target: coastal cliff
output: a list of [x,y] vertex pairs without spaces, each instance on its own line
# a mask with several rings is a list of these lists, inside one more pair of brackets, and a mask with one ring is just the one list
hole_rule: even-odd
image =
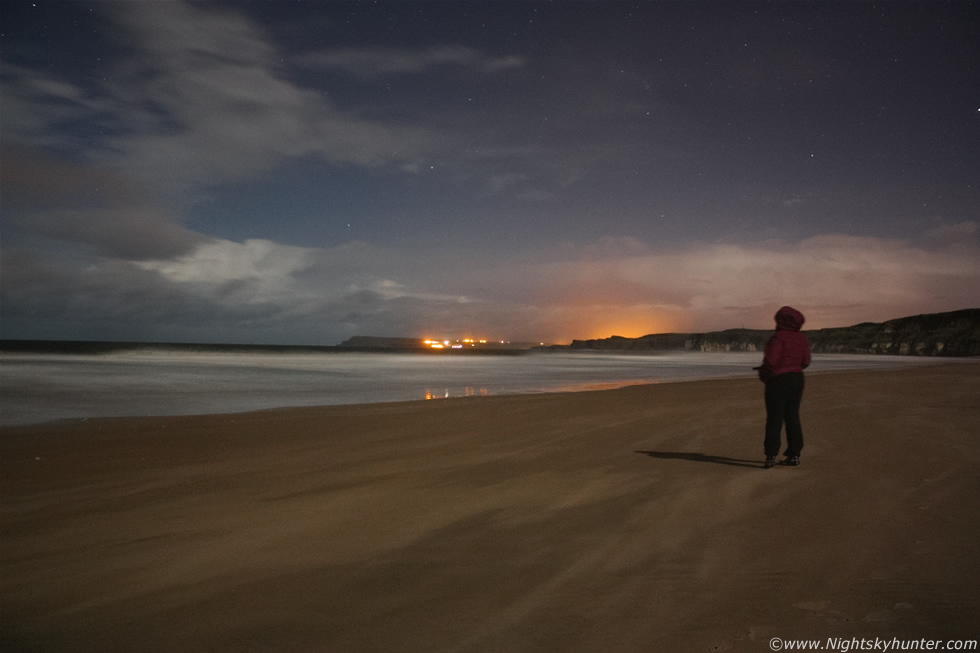
[[[940,356],[980,356],[980,309],[965,309],[946,313],[928,314],[899,318],[880,323],[863,323],[851,326],[804,331],[815,353],[838,353]],[[720,352],[733,351],[762,352],[773,330],[730,329],[716,332],[683,334],[675,333],[646,335],[638,338],[615,336],[603,339],[575,340],[570,344],[550,348],[562,350],[643,351],[687,351]]]

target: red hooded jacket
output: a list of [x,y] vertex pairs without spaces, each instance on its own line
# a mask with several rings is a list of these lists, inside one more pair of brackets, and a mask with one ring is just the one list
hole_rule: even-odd
[[807,338],[800,330],[806,319],[799,311],[784,305],[775,315],[777,330],[767,343],[762,365],[759,370],[759,378],[764,381],[781,374],[792,372],[801,372],[811,363],[811,352]]

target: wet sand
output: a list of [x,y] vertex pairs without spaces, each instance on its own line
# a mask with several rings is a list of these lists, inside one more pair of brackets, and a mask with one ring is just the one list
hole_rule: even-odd
[[0,441],[0,650],[11,651],[768,651],[770,638],[979,638],[980,602],[980,361],[896,371],[809,375],[803,410],[806,441],[802,467],[762,470],[762,385],[753,379],[692,382],[591,392],[279,410],[236,415],[94,420],[4,429]]

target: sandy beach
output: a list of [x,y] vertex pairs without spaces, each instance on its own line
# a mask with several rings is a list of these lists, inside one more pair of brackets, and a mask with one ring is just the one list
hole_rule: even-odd
[[2,477],[0,649],[19,651],[769,651],[771,638],[980,639],[980,361],[896,371],[810,374],[802,408],[806,441],[802,467],[762,470],[762,385],[754,379],[689,382],[580,393],[469,398],[190,417],[99,419],[4,429],[0,442]]

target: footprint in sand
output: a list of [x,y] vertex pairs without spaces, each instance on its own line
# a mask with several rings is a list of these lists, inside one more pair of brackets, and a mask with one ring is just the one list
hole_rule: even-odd
[[825,619],[828,624],[836,624],[842,622],[849,622],[850,620],[844,613],[834,610],[829,609],[830,601],[809,601],[807,602],[798,602],[793,604],[794,607],[811,613],[813,616]]
[[[744,640],[755,641],[760,641],[764,639],[768,639],[771,628],[767,626],[750,627],[745,636],[737,636],[733,638],[736,643]],[[731,650],[735,645],[727,640],[723,640],[705,649],[710,652]]]
[[823,612],[829,607],[830,603],[829,601],[812,601],[808,602],[802,602],[794,603],[793,606],[799,609],[812,612]]
[[765,626],[757,626],[749,628],[747,635],[747,639],[750,641],[760,641],[769,639],[772,628]]
[[882,610],[867,614],[864,618],[863,621],[870,623],[879,623],[891,621],[894,617],[892,610]]
[[896,603],[892,609],[879,610],[866,615],[863,620],[870,623],[878,623],[892,621],[902,614],[911,612],[915,607],[910,603],[904,602]]

